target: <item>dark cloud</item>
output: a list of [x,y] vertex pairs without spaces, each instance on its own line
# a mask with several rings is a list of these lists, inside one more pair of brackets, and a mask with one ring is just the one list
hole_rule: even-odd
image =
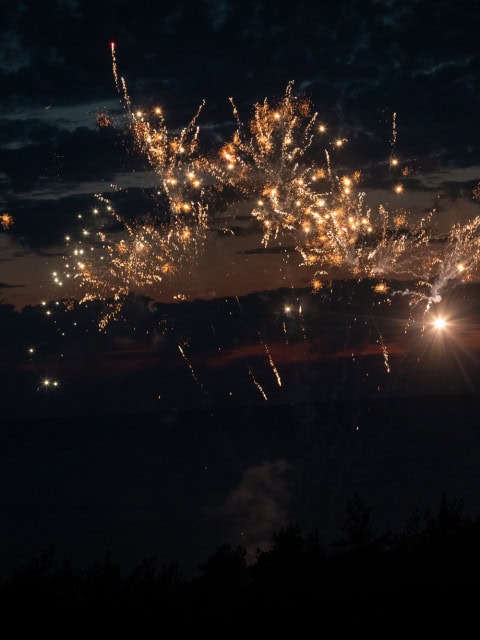
[[[187,87],[189,96],[218,95],[218,87],[225,88],[225,96],[239,94],[243,98],[263,90],[269,95],[290,80],[307,81],[313,76],[336,93],[341,88],[346,95],[368,99],[367,93],[395,97],[409,90],[407,80],[432,76],[461,86],[465,75],[465,90],[473,92],[479,69],[477,49],[478,17],[462,2],[452,5],[448,1],[419,3],[408,2],[396,7],[383,3],[354,1],[337,6],[315,8],[309,1],[286,6],[252,0],[239,4],[224,1],[178,2],[174,7],[143,2],[114,1],[71,3],[59,3],[51,0],[41,4],[28,2],[16,9],[10,9],[6,17],[7,35],[0,50],[3,71],[10,83],[12,95],[39,93],[65,101],[90,93],[90,97],[112,91],[109,46],[111,39],[117,42],[120,67],[135,94],[138,82],[160,88],[167,74],[173,78],[172,93],[177,103]],[[194,61],[200,59],[208,63],[199,67]]]
[[63,252],[59,252],[45,251],[40,250],[36,252],[38,253],[37,254],[44,257],[61,257],[65,254]]
[[[99,207],[101,212],[96,222],[103,230],[111,232],[124,229],[124,226],[104,210],[90,188],[85,188],[82,194],[81,184],[76,186],[77,194],[55,197],[32,198],[18,198],[12,203],[16,218],[10,234],[17,242],[41,255],[55,256],[60,254],[50,249],[65,244],[65,236],[80,237],[86,221],[91,224],[92,209]],[[102,195],[111,201],[117,213],[126,220],[137,219],[155,213],[156,219],[160,221],[164,211],[156,201],[156,191],[134,188],[116,191],[112,191],[110,185],[106,184]]]
[[[405,150],[422,155],[432,143],[463,146],[467,135],[465,126],[459,128],[454,113],[475,113],[480,64],[476,46],[479,18],[465,7],[466,20],[462,12],[463,3],[408,2],[398,6],[372,1],[317,8],[306,2],[284,7],[251,0],[240,5],[222,0],[191,3],[183,0],[172,6],[110,1],[73,3],[49,1],[42,4],[27,2],[6,12],[7,37],[0,46],[0,59],[7,91],[3,94],[4,104],[71,105],[98,99],[115,99],[110,53],[110,40],[117,42],[118,67],[135,101],[162,100],[173,126],[185,124],[195,106],[204,97],[214,120],[232,119],[227,97],[233,96],[247,116],[253,102],[278,95],[290,80],[310,92],[317,108],[326,116],[353,125],[360,121],[369,131],[381,118],[381,108],[400,113],[399,141]],[[477,128],[472,115],[470,135],[473,147]],[[28,139],[26,131],[18,139]]]
[[25,128],[18,122],[8,122],[5,129],[16,128],[18,133],[16,145],[14,134],[4,134],[4,138],[8,138],[8,144],[0,150],[0,161],[5,176],[4,180],[12,191],[19,193],[48,188],[52,190],[67,181],[102,180],[111,180],[116,172],[123,171],[126,167],[139,168],[138,158],[127,154],[124,136],[113,130],[78,128],[73,131],[66,131],[47,125],[38,123],[29,125]]
[[296,251],[296,247],[292,246],[268,246],[266,247],[258,247],[251,249],[246,250],[241,253],[245,254],[276,254],[293,253]]
[[[440,182],[438,186],[440,193],[439,197],[453,201],[461,199],[473,199],[473,193],[475,188],[478,184],[478,180],[455,181],[445,180],[447,181]],[[479,168],[479,178],[480,176],[480,166]]]
[[81,229],[77,216],[78,212],[88,212],[96,203],[91,194],[87,194],[55,199],[31,200],[19,200],[15,201],[16,223],[11,235],[19,243],[25,247],[43,253],[51,247],[57,247],[64,244],[66,235],[73,233],[77,229]]
[[0,148],[3,150],[7,149],[27,147],[36,144],[41,144],[50,143],[58,137],[59,133],[58,127],[52,124],[43,122],[38,119],[32,118],[21,120],[17,120],[9,118],[0,118]]

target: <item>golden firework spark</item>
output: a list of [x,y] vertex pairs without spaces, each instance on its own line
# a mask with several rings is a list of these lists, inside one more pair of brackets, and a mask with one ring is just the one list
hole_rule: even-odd
[[388,292],[389,288],[386,283],[382,282],[378,282],[374,287],[374,291],[375,293],[384,294]]
[[3,213],[1,214],[0,215],[0,223],[3,228],[3,229],[8,230],[14,223],[14,217],[7,213]]
[[[80,303],[95,300],[102,300],[106,302],[109,309],[100,321],[100,328],[105,328],[121,309],[123,301],[129,292],[161,284],[165,277],[171,278],[188,263],[194,261],[203,244],[207,227],[206,212],[196,209],[187,216],[175,215],[170,223],[161,224],[155,219],[127,222],[118,214],[108,199],[98,196],[107,205],[104,212],[107,221],[103,227],[92,234],[92,241],[86,242],[83,238],[75,243],[70,243],[64,274],[53,273],[54,284],[62,286],[69,280],[80,289]],[[116,233],[108,232],[108,221],[112,219],[121,224],[121,231]]]

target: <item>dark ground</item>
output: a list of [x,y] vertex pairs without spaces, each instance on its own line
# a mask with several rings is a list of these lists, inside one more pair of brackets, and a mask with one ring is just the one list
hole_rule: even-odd
[[126,569],[153,555],[161,562],[177,561],[187,574],[195,574],[198,566],[222,543],[241,544],[251,551],[268,541],[273,530],[295,521],[307,532],[316,528],[326,545],[340,537],[347,502],[356,492],[372,510],[372,520],[378,531],[402,531],[413,509],[436,509],[443,492],[451,499],[463,499],[466,511],[476,518],[480,512],[480,425],[478,417],[479,395],[401,398],[380,401],[256,406],[228,409],[85,415],[4,421],[0,434],[0,503],[1,509],[0,568],[4,573],[53,545],[58,558],[70,558],[75,565],[90,567],[108,551]]

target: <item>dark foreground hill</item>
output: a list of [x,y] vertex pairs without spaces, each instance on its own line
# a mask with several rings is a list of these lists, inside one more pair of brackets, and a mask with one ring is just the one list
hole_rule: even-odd
[[371,525],[375,531],[401,531],[414,510],[436,509],[443,494],[450,500],[463,499],[466,511],[474,518],[480,513],[480,432],[478,395],[451,396],[357,402],[248,406],[210,410],[174,410],[154,413],[66,415],[40,420],[4,421],[0,433],[0,502],[2,526],[0,536],[0,564],[3,575],[54,545],[56,557],[86,570],[107,553],[127,572],[145,557],[156,557],[160,565],[177,562],[187,577],[198,575],[198,567],[221,544],[244,547],[248,563],[254,560],[258,549],[268,549],[274,532],[294,522],[305,532],[316,531],[322,545],[327,547],[340,538],[347,503],[356,494],[371,507]]
[[435,513],[427,510],[413,515],[400,535],[387,530],[379,535],[372,530],[370,519],[371,509],[355,496],[347,505],[341,537],[333,547],[326,549],[320,544],[316,532],[306,535],[293,524],[273,534],[269,549],[258,551],[254,562],[247,563],[245,547],[222,545],[199,566],[199,575],[186,579],[176,562],[161,566],[152,558],[146,558],[126,574],[108,554],[88,571],[80,570],[69,563],[58,563],[52,550],[27,563],[0,584],[0,608],[4,625],[14,622],[17,633],[34,624],[36,630],[73,635],[89,632],[159,634],[173,629],[178,633],[210,630],[211,634],[258,632],[265,624],[271,633],[304,633],[307,628],[325,632],[333,629],[338,634],[359,633],[367,629],[370,633],[466,632],[475,622],[480,583],[480,521],[465,515],[461,501],[448,501],[444,495]]

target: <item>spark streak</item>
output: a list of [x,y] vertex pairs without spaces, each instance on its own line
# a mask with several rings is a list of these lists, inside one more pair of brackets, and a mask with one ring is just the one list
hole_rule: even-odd
[[196,374],[194,369],[180,344],[177,344],[178,348],[189,369],[194,380],[201,389],[205,392],[204,386],[202,384],[198,378]]
[[115,47],[115,43],[111,41],[111,46],[112,68],[115,85],[118,93],[120,90],[119,79],[118,74],[116,56]]
[[379,341],[383,356],[385,368],[387,373],[390,373],[389,355],[387,347],[384,342],[383,337],[380,333],[379,337]]
[[254,384],[257,388],[264,399],[266,401],[268,401],[268,398],[264,390],[261,385],[256,379],[251,369],[249,369],[249,374]]
[[281,387],[282,383],[281,378],[268,348],[268,345],[265,343],[263,343],[265,348],[268,359],[277,381],[278,386]]

